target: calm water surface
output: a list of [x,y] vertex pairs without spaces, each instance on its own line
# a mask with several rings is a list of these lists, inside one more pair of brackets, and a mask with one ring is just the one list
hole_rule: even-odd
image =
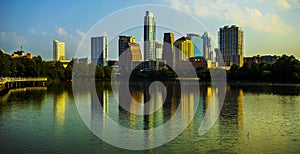
[[[190,114],[191,122],[185,130],[176,138],[167,144],[157,148],[144,151],[133,151],[121,149],[110,145],[97,138],[85,125],[78,113],[70,83],[64,83],[51,85],[46,88],[27,88],[11,90],[7,94],[0,96],[0,147],[1,153],[102,153],[110,152],[141,153],[180,153],[184,152],[203,153],[294,153],[300,152],[300,85],[273,85],[263,84],[257,85],[253,84],[241,85],[232,84],[227,86],[226,91],[226,98],[220,116],[209,132],[202,136],[198,136],[198,130],[202,119],[206,111],[208,105],[213,96],[212,93],[217,90],[208,85],[203,84],[200,88],[200,95],[196,95],[193,90],[183,91],[183,102],[180,104],[176,103],[176,98],[167,98],[167,102],[154,114],[147,116],[139,116],[126,111],[120,107],[109,86],[103,83],[97,84],[97,96],[101,102],[103,109],[113,120],[126,127],[133,129],[147,129],[159,126],[171,118],[178,105],[182,105],[182,114]],[[143,95],[143,86],[139,84],[133,86],[132,91],[132,95],[135,100],[141,102],[147,100],[147,96]],[[179,93],[175,85],[170,84],[167,89],[174,96]],[[87,91],[82,91],[82,98],[88,97],[92,100],[96,97],[92,95]],[[95,104],[91,100],[88,105],[92,111]],[[198,107],[193,119],[194,107],[197,102]],[[161,98],[161,93],[158,91],[155,97]],[[126,138],[119,139],[126,141]],[[133,106],[130,110],[134,110]]]

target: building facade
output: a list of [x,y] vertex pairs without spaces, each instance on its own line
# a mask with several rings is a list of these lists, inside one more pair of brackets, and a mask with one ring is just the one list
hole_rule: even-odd
[[240,66],[240,67],[243,66],[244,61],[243,54],[243,30],[235,25],[231,25],[233,26],[225,26],[219,30],[219,43],[219,48],[222,54],[224,61],[225,66],[231,66],[232,64],[236,64]]
[[211,37],[209,36],[207,32],[204,32],[203,36],[202,34],[203,47],[202,52],[203,50],[203,57],[206,59],[210,59],[209,54],[210,56],[211,48],[212,48],[211,41]]
[[90,59],[87,57],[85,58],[73,58],[74,63],[79,64],[89,64],[90,63]]
[[194,46],[194,57],[201,58],[199,57],[203,57],[203,41],[200,35],[198,34],[187,34],[187,37],[193,42]]
[[273,63],[277,62],[277,61],[280,57],[281,56],[272,55],[274,56],[270,55],[266,55],[262,56],[258,55],[257,56],[249,57],[244,57],[244,63],[259,63],[257,64],[266,63]]
[[21,49],[21,50],[14,52],[11,56],[11,58],[25,58],[32,59],[32,54],[30,53],[25,54],[24,50]]
[[178,39],[174,42],[174,46],[178,51],[175,52],[175,57],[176,61],[186,61],[190,58],[194,57],[194,46],[193,42],[188,38],[186,37],[182,37]]
[[127,43],[128,45],[128,47],[126,51],[124,52],[123,53],[119,60],[121,69],[122,71],[126,71],[126,72],[134,69],[138,64],[142,62],[142,56],[139,44],[137,43]]
[[155,42],[155,46],[156,60],[161,60],[162,58],[163,47],[162,43],[158,42]]
[[64,42],[54,39],[53,42],[53,59],[54,61],[65,60],[65,42]]
[[174,49],[173,51],[174,39],[174,33],[170,32],[171,33],[164,33],[164,37],[163,48],[162,58],[165,62],[166,60],[167,65],[168,65],[173,68],[175,67],[174,64],[175,58]]
[[155,60],[155,55],[156,57],[155,50],[155,46],[156,30],[156,26],[154,14],[150,11],[146,11],[146,15],[144,17],[144,61]]
[[136,43],[136,40],[134,36],[119,36],[118,44],[118,48],[119,52],[118,50],[119,55],[118,53],[119,57],[120,57],[124,51],[128,49],[129,47],[128,43]]
[[102,66],[107,66],[108,58],[108,40],[107,36],[103,36],[99,37],[91,37],[91,62],[95,64],[98,64]]

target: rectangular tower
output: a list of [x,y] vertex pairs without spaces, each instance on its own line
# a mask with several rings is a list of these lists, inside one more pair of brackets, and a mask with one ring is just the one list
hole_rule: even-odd
[[55,61],[64,60],[65,58],[65,43],[61,41],[59,41],[55,39],[53,41],[53,60]]
[[155,44],[156,30],[156,26],[154,14],[150,11],[146,11],[146,14],[144,18],[144,61],[155,60]]
[[119,64],[122,72],[123,71],[127,71],[133,68],[133,66],[132,62],[139,61],[143,60],[142,59],[140,48],[139,44],[135,43],[136,41],[136,40],[134,36],[119,36],[118,44],[119,52]]
[[193,42],[194,46],[194,57],[197,58],[203,57],[203,41],[200,35],[196,34],[187,34],[187,37]]
[[175,68],[174,63],[175,65],[175,56],[173,48],[174,42],[174,33],[170,32],[171,33],[164,33],[164,37],[163,48],[162,59],[166,61],[167,65],[168,65],[173,68]]
[[241,67],[242,65],[243,67],[243,30],[235,25],[231,25],[233,26],[225,26],[219,30],[219,47],[223,57],[225,66],[231,66],[232,64],[236,64]]
[[211,37],[209,37],[207,32],[204,32],[203,36],[202,34],[203,46],[203,56],[205,59],[209,59],[209,55],[211,51]]
[[102,66],[107,66],[108,58],[108,45],[107,36],[102,36],[100,37],[92,37],[91,40],[91,62],[97,64],[101,65]]

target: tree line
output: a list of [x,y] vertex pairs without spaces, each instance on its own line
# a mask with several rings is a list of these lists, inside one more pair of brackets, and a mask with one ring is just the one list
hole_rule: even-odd
[[275,63],[245,63],[241,68],[237,65],[232,65],[230,69],[227,73],[227,76],[228,80],[233,81],[252,81],[279,82],[300,83],[300,61],[293,56],[282,55]]
[[[108,66],[104,67],[94,64],[76,64],[76,70],[73,71],[74,60],[72,60],[65,69],[61,62],[50,63],[42,60],[41,56],[36,56],[31,59],[25,58],[11,58],[10,55],[0,52],[0,77],[46,77],[50,80],[67,81],[72,80],[72,75],[75,75],[81,78],[90,78],[90,74],[94,75],[95,79],[102,80],[110,79],[112,74],[112,67]],[[271,82],[281,82],[300,83],[300,61],[293,56],[282,55],[275,63],[246,63],[241,67],[235,64],[231,66],[230,70],[227,71],[227,79],[230,81],[238,81]],[[132,81],[151,79],[167,80],[176,78],[177,74],[171,69],[164,69],[157,71],[143,72],[136,69],[131,73],[130,77]],[[211,77],[209,68],[195,68],[197,75],[202,81],[210,81]],[[181,70],[185,77],[189,77],[190,71],[194,70]]]
[[[42,60],[41,56],[36,56],[31,59],[25,58],[11,58],[11,56],[7,54],[0,52],[0,76],[3,77],[47,77],[49,81],[50,80],[59,81],[70,81],[72,78],[72,73],[74,61],[73,60],[69,63],[68,64],[66,68],[64,68],[62,63],[58,61],[53,63],[54,62],[47,62]],[[79,74],[87,76],[85,75],[88,73],[87,70],[91,70],[95,71],[95,75],[96,79],[109,79],[111,75],[111,67],[106,66],[108,67],[95,66],[95,64],[77,64],[81,66],[82,70]]]

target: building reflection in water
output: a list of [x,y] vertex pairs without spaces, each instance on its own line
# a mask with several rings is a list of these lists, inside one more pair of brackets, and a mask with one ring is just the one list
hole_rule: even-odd
[[58,137],[59,136],[63,135],[64,131],[65,116],[66,106],[66,101],[68,96],[68,92],[67,91],[63,91],[54,96],[54,105],[55,123],[56,129],[55,133]]
[[[190,87],[183,87],[184,91],[180,92],[180,86],[172,84],[166,86],[167,95],[164,103],[164,96],[161,87],[154,87],[154,93],[150,96],[149,92],[144,89],[149,88],[143,84],[136,84],[131,87],[131,96],[119,95],[119,101],[126,100],[130,100],[122,103],[128,103],[130,107],[130,111],[127,111],[120,106],[110,107],[114,104],[110,98],[112,97],[109,89],[101,88],[97,89],[97,94],[91,94],[91,100],[92,122],[94,127],[104,127],[107,119],[107,115],[119,124],[132,130],[150,130],[144,133],[144,143],[150,145],[155,141],[153,137],[159,133],[167,133],[171,134],[176,132],[176,124],[181,121],[187,121],[192,120],[187,129],[191,129],[194,131],[186,131],[183,133],[193,133],[197,131],[204,116],[207,112],[218,113],[220,106],[218,105],[213,105],[210,110],[206,110],[212,102],[219,102],[218,97],[219,89],[208,86],[202,86],[201,88],[200,94],[197,95],[196,88],[191,88],[189,85],[180,85],[183,86],[188,86]],[[228,85],[225,101],[219,118],[214,125],[216,125],[214,130],[208,134],[214,136],[219,133],[218,137],[223,135],[220,134],[226,134],[226,131],[237,131],[232,134],[243,134],[243,89],[232,88]],[[170,128],[165,128],[166,132],[154,132],[154,128],[158,127],[169,121],[171,125]],[[147,103],[147,99],[149,104],[148,108],[139,109],[133,102],[143,103]],[[176,119],[172,118],[179,107],[180,104],[180,112],[182,119]],[[238,129],[228,130],[228,124],[239,127]],[[142,113],[150,113],[152,114],[139,115],[135,114],[137,110],[142,110]],[[111,117],[111,112],[118,115],[117,118]],[[195,108],[197,102],[198,107],[197,114]],[[100,113],[102,119],[98,120]],[[122,93],[122,89],[119,89],[119,93]],[[162,134],[160,136],[162,137],[166,134]]]

